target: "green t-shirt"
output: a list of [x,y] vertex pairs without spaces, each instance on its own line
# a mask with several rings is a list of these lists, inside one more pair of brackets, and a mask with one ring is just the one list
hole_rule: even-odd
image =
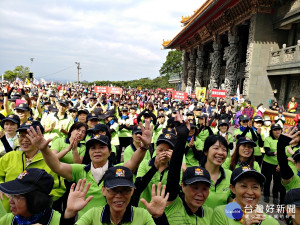
[[[132,143],[126,147],[124,151],[123,157],[124,159],[124,163],[131,159],[131,158],[134,153],[136,149],[134,145]],[[149,151],[147,151],[145,156],[144,159],[144,160],[148,160],[147,161],[151,159],[151,156]]]
[[[157,185],[160,181],[162,185],[166,185],[167,183],[167,179],[169,170],[168,167],[161,173],[158,171],[156,172],[150,181],[145,189],[141,194],[140,199],[143,198],[148,202],[152,201],[151,200],[152,194],[151,196],[152,190],[152,185],[155,184]],[[155,158],[153,158],[149,161],[150,160],[143,160],[140,165],[137,172],[137,176],[135,177],[143,177],[151,168],[154,163]],[[139,207],[144,208],[146,208],[140,201],[139,203]],[[180,181],[179,183],[181,183],[182,172],[181,170]]]
[[2,202],[0,202],[0,218],[2,218],[5,214],[6,216],[6,212],[7,213],[2,204]]
[[86,198],[89,196],[93,196],[92,200],[78,213],[79,218],[86,212],[90,209],[94,207],[99,207],[103,206],[107,204],[106,200],[102,193],[101,189],[103,185],[103,181],[100,181],[99,184],[96,182],[91,172],[91,165],[73,164],[71,164],[72,168],[72,180],[77,183],[79,179],[82,179],[86,178],[86,182],[91,184],[90,188],[86,196]]
[[[286,146],[285,150],[286,152],[286,156],[288,157],[292,157],[292,156],[287,150],[288,147],[292,148],[293,152],[294,152],[300,149],[300,146],[297,146],[293,147],[289,145],[290,146]],[[293,171],[295,175],[296,173],[297,175],[298,170],[297,170],[296,166],[292,161],[288,160],[288,164]]]
[[[222,167],[225,169],[230,169],[231,158],[230,160],[230,158],[226,158],[225,162],[222,164]],[[259,165],[255,160],[253,166],[253,167],[256,171],[261,172],[261,170]],[[239,168],[240,167],[237,163],[235,167],[235,168]]]
[[[225,213],[225,209],[226,205],[222,205],[215,208],[213,213],[212,222],[213,225],[241,225],[241,222],[233,219],[228,218],[226,214]],[[279,225],[279,223],[277,220],[270,216],[264,213],[263,213],[266,217],[264,221],[262,221],[261,225]]]
[[[276,151],[277,153],[277,144],[278,140],[276,139],[274,139],[270,136],[266,138],[264,142],[264,146],[266,149],[266,147],[270,148],[270,151],[275,153]],[[264,161],[270,164],[274,165],[278,165],[277,157],[276,155],[272,156],[267,156],[265,153],[263,160]]]
[[295,173],[292,179],[289,183],[285,184],[282,181],[282,185],[286,188],[286,191],[288,191],[292,189],[300,188],[300,177],[296,174]]
[[209,195],[204,204],[213,209],[217,206],[227,204],[228,200],[229,198],[230,200],[231,192],[230,188],[229,188],[232,171],[228,170],[229,169],[224,169],[220,166],[220,174],[216,183],[216,185],[212,179],[211,183]]
[[[13,221],[15,216],[11,213],[7,213],[9,214],[4,215],[6,216],[0,217],[0,224],[3,225],[7,225],[12,224]],[[60,223],[60,219],[61,215],[59,212],[53,210],[52,218],[51,219],[50,223],[47,224],[49,225],[58,225]]]
[[[199,166],[199,162],[194,156],[193,150],[194,149],[190,148],[189,149],[185,156],[186,158],[186,166],[189,167],[195,166]],[[196,140],[194,142],[195,147],[198,151],[202,151],[203,150],[202,147],[204,145],[201,140],[201,139],[196,137]],[[189,143],[187,141],[186,143],[186,147],[187,147]]]
[[170,225],[195,225],[199,224],[204,225],[211,225],[212,215],[213,211],[210,207],[203,205],[201,210],[199,209],[194,215],[191,211],[187,212],[180,197],[177,197],[170,205],[165,208],[165,213],[168,219]]
[[114,122],[111,126],[110,124],[110,129],[112,129],[116,131],[112,133],[111,141],[111,145],[117,146],[120,145],[119,138],[119,124],[116,122]]
[[[107,208],[105,207],[94,207],[86,212],[76,223],[76,225],[91,225],[89,224],[98,225],[103,225],[101,224],[109,225],[113,225],[113,223],[110,219],[109,214],[109,210],[107,214]],[[122,225],[155,225],[155,224],[149,212],[144,209],[135,207],[131,207],[130,213],[127,213],[127,209],[123,217],[123,221],[125,217],[126,218],[124,222],[122,222]],[[110,220],[110,222],[106,222],[106,220]]]
[[[65,138],[61,137],[54,140],[51,146],[52,151],[53,150],[55,150],[58,152],[60,152],[67,148],[70,144],[69,140]],[[64,157],[60,159],[60,161],[65,163],[72,164],[74,163],[72,150],[70,150]],[[86,147],[85,144],[81,143],[80,142],[80,146],[77,147],[77,149],[79,156],[84,157],[85,151],[86,151]]]
[[[238,128],[234,130],[234,137],[238,136],[236,135],[240,135],[244,132],[239,129],[241,128]],[[248,131],[245,136],[246,137],[250,138],[252,141],[252,138],[253,140],[252,135],[250,131]],[[238,139],[237,137],[236,140],[236,144],[238,140]]]
[[[254,148],[254,156],[261,156],[262,154],[262,148],[260,147],[259,146],[258,140],[255,142],[257,146],[255,147]],[[266,139],[264,137],[264,135],[261,131],[261,136],[262,140]]]

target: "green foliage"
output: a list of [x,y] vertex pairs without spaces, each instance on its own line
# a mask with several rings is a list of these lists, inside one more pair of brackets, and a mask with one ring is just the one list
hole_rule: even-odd
[[29,67],[25,67],[21,65],[20,66],[16,66],[14,70],[13,71],[9,70],[4,72],[4,79],[9,81],[13,81],[14,80],[18,77],[22,79],[23,80],[29,77],[29,73],[30,71]]
[[116,87],[122,87],[126,88],[130,87],[133,88],[142,87],[142,89],[153,89],[160,88],[165,89],[169,87],[173,87],[168,82],[167,76],[160,76],[153,79],[147,78],[142,78],[137,80],[125,81],[99,81],[91,82],[90,85],[94,84],[94,83],[98,86],[107,86],[112,85]]
[[163,64],[159,71],[162,76],[166,76],[169,80],[170,75],[175,74],[180,74],[182,71],[181,60],[182,62],[182,52],[178,50],[172,50],[174,51],[169,51],[167,57],[166,55],[166,60]]

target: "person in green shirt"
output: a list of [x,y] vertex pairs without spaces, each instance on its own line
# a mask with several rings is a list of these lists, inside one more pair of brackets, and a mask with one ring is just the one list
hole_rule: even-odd
[[0,184],[0,189],[7,197],[9,201],[11,212],[6,214],[0,218],[0,224],[44,224],[55,225],[59,224],[60,218],[61,217],[60,213],[52,209],[51,208],[51,196],[49,195],[53,187],[54,182],[53,177],[44,170],[39,169],[35,168],[30,168],[25,170],[15,179],[11,181]]
[[81,164],[85,153],[86,147],[85,149],[85,144],[81,143],[81,141],[85,139],[87,131],[87,127],[86,123],[76,122],[71,127],[68,133],[68,137],[66,138],[61,137],[54,140],[51,146],[51,150],[55,153],[59,160],[62,162],[69,163],[67,164],[77,163]]
[[77,116],[78,122],[85,123],[87,122],[87,119],[89,112],[87,109],[80,109],[79,111],[78,109]]
[[253,141],[245,137],[240,137],[238,140],[235,150],[231,158],[227,158],[225,162],[221,166],[226,169],[230,169],[232,171],[236,168],[240,167],[241,166],[249,166],[260,172],[260,168],[258,163],[255,161],[254,154],[254,147],[256,147],[256,143]]
[[274,204],[278,204],[278,192],[280,192],[280,204],[284,203],[285,190],[280,181],[280,176],[278,163],[276,155],[277,155],[277,143],[279,138],[282,131],[282,127],[280,125],[276,124],[271,124],[270,136],[265,139],[264,144],[265,154],[263,160],[262,168],[262,172],[266,178],[266,181],[264,187],[264,201],[269,204],[270,189],[270,185],[273,178],[273,186],[272,190],[273,196],[273,202]]
[[248,116],[246,115],[240,115],[239,118],[239,128],[235,129],[234,132],[234,136],[236,140],[237,141],[241,136],[250,138],[251,140],[256,141],[257,141],[257,138],[255,134],[253,129],[250,126],[252,125],[249,122],[250,120]]
[[[67,164],[59,161],[55,154],[49,149],[48,145],[51,140],[52,139],[46,140],[38,128],[37,132],[33,129],[28,130],[28,138],[40,149],[47,164],[56,174],[70,181],[78,182],[79,179],[86,178],[88,183],[91,183],[91,187],[87,195],[94,197],[83,210],[79,211],[79,217],[83,215],[83,213],[95,206],[103,206],[106,204],[106,200],[101,191],[101,188],[103,184],[103,174],[111,167],[113,167],[112,163],[109,159],[111,148],[110,140],[107,136],[101,135],[91,138],[86,144],[86,153],[82,163],[85,163],[85,157],[87,157],[86,164]],[[143,159],[150,145],[152,136],[152,130],[149,122],[146,121],[145,128],[140,124],[142,131],[141,140],[142,142],[140,147],[135,152],[131,159],[123,165],[128,168],[132,171],[136,171],[140,163]]]
[[288,161],[285,149],[288,145],[292,145],[297,142],[299,137],[300,133],[296,128],[291,129],[290,127],[286,132],[284,131],[280,136],[278,140],[277,147],[277,153],[278,151],[277,157],[278,163],[280,167],[280,172],[281,180],[283,185],[287,191],[292,190],[290,189],[300,188],[300,156],[300,152],[299,150],[295,151],[293,155],[292,156],[294,162],[294,166],[296,169],[296,171],[291,168]]
[[[228,132],[229,128],[229,122],[227,118],[225,119],[220,119],[218,122],[218,131],[214,133],[217,135],[223,136],[226,140],[227,140],[228,144],[229,151],[233,149],[233,138],[232,134]],[[229,155],[228,153],[227,158],[230,158],[230,154]]]
[[[240,167],[234,170],[232,173],[230,181],[230,187],[231,191],[235,194],[234,203],[228,203],[231,204],[237,203],[239,207],[235,207],[234,213],[230,212],[225,205],[218,206],[214,210],[213,216],[211,224],[216,225],[250,225],[254,224],[269,225],[279,225],[279,222],[272,217],[262,212],[257,206],[259,199],[261,195],[263,185],[266,179],[264,175],[250,167]],[[240,212],[239,216],[237,212],[239,208]],[[235,215],[232,214],[235,213]]]
[[[115,166],[117,167],[112,167],[107,170],[104,176],[104,183],[102,187],[102,191],[107,200],[107,204],[104,206],[99,205],[88,210],[76,223],[76,225],[84,225],[89,224],[100,225],[104,224],[109,225],[115,224],[134,225],[157,225],[161,224],[168,225],[168,222],[163,215],[169,194],[165,194],[165,186],[161,189],[161,184],[159,183],[156,192],[154,184],[152,188],[152,198],[150,203],[149,203],[143,199],[142,201],[146,206],[147,210],[131,206],[130,200],[134,192],[135,186],[133,182],[133,175],[128,168],[121,166]],[[65,220],[74,220],[77,213],[79,211],[91,200],[91,196],[85,199],[86,194],[90,186],[88,185],[84,190],[84,187],[86,180],[79,180],[76,188],[74,191],[75,184],[71,189],[68,201],[68,206],[63,216]]]
[[264,139],[265,139],[264,135],[262,131],[262,127],[264,123],[263,118],[259,116],[255,116],[253,119],[253,124],[252,129],[254,130],[255,134],[257,137],[257,141],[255,142],[257,146],[255,147],[254,148],[254,153],[255,161],[258,162],[259,166],[261,166],[263,159],[264,156],[262,152],[262,149],[264,145]]

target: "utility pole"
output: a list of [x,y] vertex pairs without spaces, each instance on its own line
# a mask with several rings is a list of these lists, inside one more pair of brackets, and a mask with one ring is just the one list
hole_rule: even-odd
[[78,72],[77,77],[77,82],[79,85],[79,79],[80,69],[83,69],[81,68],[80,67],[80,62],[75,62],[76,65],[77,63],[77,68]]
[[32,68],[32,64],[34,60],[34,58],[30,58],[31,63],[30,64],[30,69],[29,76],[29,80],[33,82],[33,75]]

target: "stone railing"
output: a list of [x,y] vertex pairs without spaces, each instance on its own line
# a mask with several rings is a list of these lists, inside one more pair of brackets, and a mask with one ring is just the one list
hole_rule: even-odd
[[283,45],[282,49],[281,49],[274,51],[271,49],[269,62],[269,66],[281,65],[284,64],[291,63],[300,62],[300,41],[299,39],[297,45],[288,47],[286,47],[286,44],[283,44]]

